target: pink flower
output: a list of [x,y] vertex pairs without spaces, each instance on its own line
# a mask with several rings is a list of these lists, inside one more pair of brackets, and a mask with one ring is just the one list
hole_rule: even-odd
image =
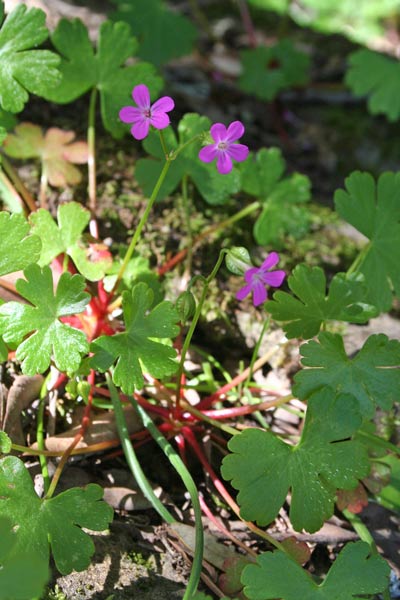
[[150,94],[147,85],[141,84],[134,87],[132,92],[132,96],[138,107],[130,106],[126,106],[121,109],[119,113],[119,119],[125,123],[134,123],[131,129],[131,133],[135,139],[140,140],[144,139],[148,135],[150,124],[157,129],[165,129],[170,123],[169,117],[166,113],[174,109],[174,102],[172,98],[165,96],[161,98],[151,105],[150,102]]
[[202,148],[199,153],[200,160],[207,163],[217,159],[217,168],[220,174],[228,174],[232,169],[232,159],[241,162],[247,158],[249,151],[248,147],[242,144],[234,143],[237,140],[244,134],[244,125],[239,121],[233,121],[227,129],[222,123],[217,123],[211,126],[210,133],[215,142]]
[[275,251],[269,254],[260,267],[252,267],[245,272],[244,277],[247,284],[244,286],[237,292],[236,297],[239,300],[243,300],[248,294],[253,293],[253,302],[255,306],[258,306],[266,301],[267,297],[267,291],[264,286],[268,285],[274,287],[278,287],[282,284],[286,274],[283,270],[270,271],[279,261],[279,256]]

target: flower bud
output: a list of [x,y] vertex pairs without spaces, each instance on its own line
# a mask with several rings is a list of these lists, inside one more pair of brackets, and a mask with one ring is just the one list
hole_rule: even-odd
[[190,291],[186,290],[180,294],[176,301],[175,305],[182,323],[186,322],[189,319],[194,315],[196,308],[196,303],[195,299],[193,295]]
[[249,268],[253,267],[250,257],[249,253],[245,247],[232,247],[228,252],[225,257],[226,265],[229,271],[236,275],[243,275]]

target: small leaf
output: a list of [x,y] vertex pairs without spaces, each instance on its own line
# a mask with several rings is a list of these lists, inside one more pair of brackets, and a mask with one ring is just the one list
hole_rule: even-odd
[[23,216],[19,214],[10,214],[2,210],[0,213],[0,276],[22,270],[31,264],[39,260],[41,246],[41,242],[39,237],[35,235],[30,235],[30,229],[29,225]]
[[16,358],[22,361],[22,372],[28,375],[44,372],[49,366],[52,356],[58,370],[69,373],[75,371],[79,366],[82,354],[88,352],[89,347],[84,333],[61,322],[58,318],[82,312],[90,299],[90,295],[84,292],[85,282],[82,276],[66,272],[61,275],[55,295],[53,289],[53,277],[49,266],[42,269],[37,265],[30,265],[24,272],[26,280],[20,278],[16,284],[17,292],[31,304],[22,304],[18,302],[8,302],[0,306],[0,332],[7,343],[18,345]]
[[392,304],[393,292],[400,298],[400,271],[398,267],[400,260],[400,173],[383,173],[379,178],[377,184],[370,173],[353,172],[345,181],[346,190],[337,190],[335,194],[335,207],[340,216],[357,229],[370,240],[365,247],[357,270],[364,275],[367,289],[366,301],[376,306],[383,312],[389,310]]
[[57,569],[64,575],[74,570],[81,571],[88,567],[95,546],[88,534],[83,531],[82,527],[97,531],[104,531],[112,519],[113,512],[111,507],[101,500],[103,493],[102,488],[96,484],[90,484],[84,488],[72,488],[50,499],[40,500],[35,492],[31,478],[22,461],[15,457],[9,456],[0,460],[0,503],[1,513],[10,519],[14,527],[18,528],[17,542],[11,553],[11,557],[22,551],[31,552],[48,563],[51,548]]
[[21,548],[20,552],[14,555],[10,559],[10,555],[17,543],[19,533],[15,532],[10,519],[2,515],[0,518],[0,600],[26,600],[29,598],[42,596],[43,589],[49,577],[47,562],[38,557],[35,550],[28,552],[25,548]]
[[154,95],[162,88],[162,79],[157,75],[155,67],[148,63],[142,63],[124,66],[126,61],[134,55],[137,49],[137,41],[131,34],[129,25],[123,22],[113,23],[106,21],[100,26],[96,55],[89,39],[87,28],[79,19],[68,20],[61,19],[51,37],[54,46],[63,57],[60,67],[62,78],[61,83],[46,95],[46,99],[64,104],[72,101],[95,87],[99,92],[103,125],[114,137],[121,137],[126,131],[126,126],[118,119],[119,110],[124,106],[132,103],[131,93],[134,86],[142,83],[147,85]]
[[[47,50],[39,50],[35,49],[47,39],[48,32],[45,26],[46,15],[43,11],[35,8],[28,9],[24,4],[18,4],[14,10],[5,18],[0,30],[0,106],[5,110],[14,113],[22,111],[28,99],[28,92],[44,97],[57,83],[60,79],[60,74],[56,67],[60,60],[56,54]],[[4,4],[0,3],[0,24],[4,15]]]
[[4,144],[4,151],[9,156],[22,159],[33,158],[40,158],[42,165],[42,170],[50,185],[57,187],[62,187],[68,185],[75,185],[81,181],[81,172],[70,163],[82,164],[87,162],[88,156],[88,147],[86,142],[73,142],[75,135],[73,131],[66,131],[56,128],[50,128],[44,136],[41,127],[25,122],[16,126],[14,134],[9,134]]
[[135,0],[134,4],[125,0],[113,0],[119,9],[112,16],[113,20],[124,20],[130,25],[133,34],[137,36],[140,43],[138,54],[141,58],[148,61],[158,67],[177,57],[192,53],[197,34],[197,30],[187,18],[175,11],[170,10],[166,4],[160,0]]
[[244,570],[242,577],[246,597],[250,600],[274,600],[278,598],[286,600],[351,600],[366,595],[376,594],[384,591],[388,584],[390,569],[388,564],[378,555],[371,553],[370,545],[361,541],[346,545],[332,565],[324,581],[319,585],[312,579],[308,573],[281,551],[262,553],[257,560],[258,565],[248,565]]
[[378,314],[377,308],[365,303],[365,296],[366,290],[362,276],[353,275],[347,276],[341,272],[334,276],[330,285],[328,294],[326,297],[326,278],[323,270],[319,267],[309,267],[304,264],[299,264],[293,271],[292,275],[288,277],[288,285],[297,298],[285,292],[279,291],[275,292],[272,300],[266,303],[265,308],[277,321],[281,321],[286,334],[289,338],[299,337],[308,339],[318,334],[322,324],[331,320],[355,323],[364,323]]
[[273,46],[267,47],[259,47],[254,49],[241,51],[241,58],[243,71],[239,81],[239,87],[244,91],[254,95],[263,100],[272,100],[280,91],[299,85],[303,85],[307,83],[309,76],[310,60],[309,56],[295,48],[290,40],[284,39]]
[[368,108],[371,114],[385,114],[390,121],[395,121],[399,119],[400,115],[400,65],[398,60],[366,49],[362,49],[352,53],[349,58],[349,68],[346,74],[345,81],[352,91],[355,96],[362,97],[368,94]]
[[292,494],[290,518],[295,530],[317,531],[333,513],[336,488],[351,489],[369,472],[369,463],[365,445],[348,439],[362,423],[357,402],[352,396],[344,395],[335,396],[328,387],[310,396],[305,424],[301,438],[297,446],[290,446],[270,432],[257,429],[248,429],[232,438],[227,445],[232,453],[223,459],[221,471],[224,478],[232,481],[232,486],[239,491],[237,498],[242,519],[256,522],[262,526],[271,523],[277,515],[290,489]]
[[0,453],[7,454],[11,451],[12,446],[12,442],[10,438],[5,431],[0,431]]
[[30,215],[30,219],[33,225],[32,230],[42,241],[42,249],[39,262],[39,266],[46,266],[59,254],[65,253],[70,256],[79,272],[90,281],[96,281],[101,279],[111,266],[112,262],[111,255],[107,252],[101,252],[99,248],[93,248],[93,244],[85,244],[82,240],[82,235],[90,219],[90,212],[75,201],[59,205],[57,212],[58,227],[47,210],[41,209]]
[[299,540],[295,536],[291,536],[282,540],[281,544],[285,549],[285,550],[299,565],[303,565],[308,562],[311,556],[311,552],[310,548],[307,543]]
[[374,416],[376,405],[387,411],[399,397],[397,391],[400,387],[400,342],[396,340],[389,340],[386,335],[382,334],[370,336],[354,358],[347,357],[341,335],[322,331],[318,337],[318,342],[313,340],[301,346],[302,365],[310,368],[299,371],[294,378],[295,382],[293,393],[301,399],[306,399],[317,390],[327,386],[331,387],[335,392],[348,393],[355,397],[359,403],[360,410],[367,419]]
[[133,287],[132,292],[125,291],[122,295],[122,304],[124,315],[126,331],[112,336],[102,336],[92,342],[91,350],[94,354],[90,362],[94,368],[104,372],[116,363],[113,375],[114,384],[121,388],[124,393],[129,394],[143,386],[143,370],[157,378],[173,374],[177,370],[176,351],[170,346],[165,344],[161,339],[177,337],[180,328],[175,324],[179,322],[179,317],[171,302],[164,301],[159,304],[148,313],[153,299],[153,291],[144,283],[139,283]]
[[[235,167],[229,174],[221,176],[214,165],[201,162],[198,156],[199,144],[195,142],[186,147],[179,155],[179,159],[172,162],[158,196],[159,200],[170,194],[179,186],[182,179],[185,175],[191,179],[199,192],[206,202],[212,205],[224,204],[231,195],[239,191],[240,187],[240,173]],[[145,195],[150,195],[164,165],[165,159],[157,133],[151,132],[144,141],[143,146],[147,153],[155,158],[140,159],[136,165],[135,176]],[[194,113],[187,113],[178,124],[179,146],[195,136],[210,129],[211,121],[207,118]],[[165,133],[165,139],[168,150],[173,152],[178,146],[178,142],[172,130],[168,129]]]
[[337,490],[337,496],[336,503],[339,510],[342,511],[346,509],[355,514],[360,513],[368,504],[368,496],[364,486],[360,483],[354,490]]

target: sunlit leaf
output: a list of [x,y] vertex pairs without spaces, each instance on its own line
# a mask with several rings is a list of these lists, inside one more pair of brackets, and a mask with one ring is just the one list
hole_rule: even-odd
[[41,242],[39,237],[31,234],[29,225],[23,216],[19,214],[11,214],[3,210],[0,214],[0,276],[10,273],[22,270],[29,265],[38,261],[41,249]]
[[91,351],[95,354],[90,361],[93,367],[103,372],[109,369],[112,365],[116,364],[113,374],[113,382],[127,394],[131,394],[134,390],[142,387],[144,382],[143,375],[144,371],[158,378],[173,374],[177,370],[176,350],[165,342],[165,338],[174,338],[179,332],[179,317],[171,302],[163,301],[149,312],[153,299],[153,291],[144,283],[139,283],[133,287],[132,292],[126,291],[122,294],[124,316],[126,331],[112,336],[102,336],[91,343]]
[[[46,15],[42,10],[35,8],[28,9],[22,2],[6,17],[0,29],[0,105],[4,110],[16,113],[22,110],[29,97],[29,92],[43,97],[60,81],[60,74],[56,67],[60,60],[56,54],[48,50],[41,50],[35,49],[47,39],[48,33],[45,24]],[[0,1],[0,25],[4,17],[4,3]]]
[[59,371],[70,373],[77,369],[81,361],[81,355],[89,351],[89,347],[84,333],[61,322],[60,317],[82,312],[90,299],[90,295],[84,292],[85,282],[82,276],[66,272],[61,275],[56,291],[54,293],[52,272],[48,266],[41,269],[38,265],[30,265],[24,272],[25,279],[19,279],[16,284],[17,292],[31,304],[10,301],[0,306],[0,332],[6,342],[17,346],[16,358],[22,361],[22,372],[28,375],[42,373],[49,367],[52,357]]

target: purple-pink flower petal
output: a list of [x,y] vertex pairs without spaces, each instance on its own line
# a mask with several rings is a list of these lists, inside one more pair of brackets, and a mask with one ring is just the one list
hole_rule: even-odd
[[225,126],[223,124],[219,123],[215,123],[215,124],[211,126],[210,133],[215,142],[218,143],[225,140],[226,135],[227,131]]
[[150,122],[155,128],[160,130],[165,128],[170,124],[170,120],[168,115],[164,112],[159,111],[154,114],[153,111],[150,120]]
[[240,162],[244,161],[247,157],[249,153],[249,150],[247,146],[242,144],[237,143],[234,143],[229,146],[226,151],[229,156],[238,162]]
[[253,294],[253,302],[255,306],[257,306],[265,302],[267,298],[267,293],[266,286],[279,287],[285,278],[286,274],[283,270],[270,271],[269,269],[277,264],[279,260],[279,256],[275,251],[269,254],[260,267],[252,267],[246,270],[244,274],[246,285],[240,289],[236,296],[237,300],[243,300],[252,290]]
[[244,286],[237,292],[236,297],[236,299],[241,300],[242,300],[248,295],[252,292],[253,287],[252,284],[248,284]]
[[275,287],[280,287],[284,280],[286,275],[285,271],[281,270],[279,270],[270,272],[264,274],[263,279],[264,283],[270,286]]
[[200,159],[204,162],[208,163],[213,161],[216,158],[217,154],[217,150],[215,146],[216,145],[207,145],[201,149],[198,155]]
[[217,170],[218,170],[220,174],[227,174],[232,171],[233,165],[232,166],[232,161],[228,154],[224,151],[220,151],[219,153],[217,150]]
[[279,261],[279,257],[278,253],[275,252],[271,252],[264,261],[261,266],[260,269],[264,270],[268,270],[276,265]]
[[142,118],[142,112],[138,108],[131,106],[125,106],[120,110],[119,115],[120,120],[125,123],[133,123],[138,120]]
[[241,137],[243,136],[245,129],[243,125],[240,121],[234,121],[228,127],[224,141],[228,142],[232,142],[237,140]]
[[169,112],[173,110],[175,105],[173,100],[172,98],[168,96],[164,96],[157,100],[151,107],[151,110],[153,117],[156,112]]
[[135,122],[132,128],[131,127],[131,132],[134,138],[138,140],[142,140],[143,139],[148,135],[150,123],[148,119],[143,118],[142,120]]
[[143,84],[139,84],[133,88],[132,94],[133,98],[136,103],[138,107],[145,110],[150,108],[150,94],[147,86]]
[[258,306],[266,301],[267,297],[267,292],[265,287],[260,281],[256,281],[253,285],[253,300],[254,306]]

